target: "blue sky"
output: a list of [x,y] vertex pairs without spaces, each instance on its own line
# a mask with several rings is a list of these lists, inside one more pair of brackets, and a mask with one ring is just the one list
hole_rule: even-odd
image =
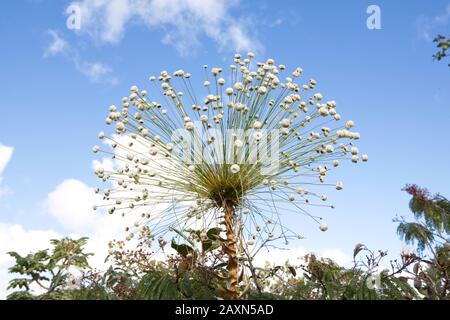
[[[408,215],[408,196],[400,189],[407,183],[415,183],[446,196],[450,195],[448,162],[450,157],[448,122],[450,118],[450,78],[447,63],[432,61],[435,50],[432,37],[439,33],[448,35],[450,28],[450,1],[232,1],[230,6],[219,0],[217,5],[204,5],[198,10],[197,1],[178,1],[168,10],[153,4],[147,13],[144,6],[130,8],[127,1],[119,1],[107,11],[102,0],[79,1],[88,15],[77,32],[67,28],[65,10],[72,2],[43,0],[2,1],[0,13],[0,38],[2,45],[0,64],[1,112],[0,145],[11,147],[12,154],[3,170],[0,162],[0,228],[4,232],[0,250],[9,250],[7,243],[14,225],[19,225],[30,243],[38,236],[61,235],[84,231],[71,228],[66,216],[75,214],[73,209],[64,207],[88,187],[98,185],[92,170],[93,155],[90,151],[99,131],[104,129],[106,106],[119,101],[133,83],[145,87],[148,76],[164,69],[173,70],[180,68],[199,74],[204,64],[228,66],[235,48],[256,51],[258,61],[270,57],[292,68],[300,65],[305,71],[305,77],[317,79],[319,91],[336,100],[344,117],[353,119],[361,133],[360,148],[369,154],[371,160],[364,166],[344,165],[335,175],[347,186],[340,194],[330,193],[337,209],[321,213],[331,228],[322,234],[310,220],[297,218],[291,222],[308,238],[295,244],[313,250],[339,249],[350,255],[355,243],[362,242],[374,249],[385,249],[396,254],[403,248],[395,233],[394,215]],[[366,26],[367,8],[372,3],[381,8],[381,30],[369,30]],[[45,233],[30,236],[32,230]]]

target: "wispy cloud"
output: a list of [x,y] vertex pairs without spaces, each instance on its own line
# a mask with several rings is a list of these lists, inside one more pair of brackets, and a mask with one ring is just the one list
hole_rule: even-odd
[[65,54],[68,50],[68,43],[62,38],[61,38],[57,32],[53,30],[49,30],[48,33],[51,36],[52,40],[48,46],[46,48],[44,53],[44,57],[48,57],[57,55],[61,54]]
[[159,0],[83,0],[70,3],[80,7],[81,19],[81,29],[77,32],[88,34],[98,41],[114,44],[120,42],[126,32],[126,27],[132,23],[142,24],[150,28],[159,28],[165,32],[161,42],[174,46],[181,55],[185,55],[201,45],[200,37],[205,36],[218,43],[218,50],[247,50],[262,51],[262,46],[257,37],[253,23],[249,18],[237,15],[232,12],[239,4],[239,0],[173,0],[169,1]]
[[105,83],[109,84],[113,86],[118,84],[118,79],[112,75],[112,69],[106,65],[102,63],[98,62],[93,63],[81,60],[77,58],[78,59],[74,59],[75,67],[76,65],[77,70],[89,78],[91,82],[98,83]]
[[88,78],[92,83],[100,83],[112,85],[116,85],[118,82],[117,78],[113,74],[112,68],[100,62],[93,62],[87,61],[81,58],[77,50],[70,45],[56,30],[49,30],[48,33],[52,39],[44,51],[44,57],[47,58],[54,56],[62,56],[72,62],[77,70]]
[[445,27],[449,24],[450,20],[450,3],[449,3],[442,14],[437,15],[433,17],[425,16],[420,16],[417,20],[417,34],[419,38],[426,41],[430,41],[434,39],[439,32],[439,29]]

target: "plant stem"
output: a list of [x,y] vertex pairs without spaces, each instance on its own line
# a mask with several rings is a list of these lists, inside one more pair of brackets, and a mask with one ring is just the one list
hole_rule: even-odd
[[238,285],[239,280],[238,275],[239,263],[238,263],[236,246],[237,240],[237,236],[235,230],[234,207],[229,203],[225,201],[223,205],[224,213],[224,224],[226,228],[226,241],[223,242],[223,251],[227,254],[228,258],[227,265],[228,276],[227,283],[227,292],[231,299],[235,300],[239,298]]

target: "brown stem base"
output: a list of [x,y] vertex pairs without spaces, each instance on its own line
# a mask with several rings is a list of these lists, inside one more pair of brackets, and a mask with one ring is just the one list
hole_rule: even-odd
[[228,275],[227,280],[227,285],[226,292],[229,297],[234,300],[239,299],[239,289],[238,291],[239,278],[238,274],[239,266],[236,247],[237,241],[237,236],[235,231],[235,227],[234,210],[233,206],[224,201],[223,210],[224,208],[224,219],[223,223],[226,228],[226,241],[223,242],[222,246],[223,250],[228,257],[227,266]]

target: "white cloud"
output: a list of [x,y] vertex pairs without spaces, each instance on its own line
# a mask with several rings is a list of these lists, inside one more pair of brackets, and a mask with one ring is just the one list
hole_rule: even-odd
[[434,39],[439,33],[439,29],[448,25],[450,21],[450,4],[448,4],[443,13],[433,17],[422,16],[418,18],[417,23],[417,32],[419,38],[426,41],[430,41]]
[[102,63],[98,62],[93,63],[81,60],[81,62],[78,58],[74,60],[77,70],[81,73],[89,78],[91,82],[96,83],[107,83],[111,85],[118,85],[118,80],[112,74],[112,69],[106,65]]
[[174,46],[180,54],[185,55],[200,45],[200,36],[206,36],[216,42],[221,50],[226,49],[239,50],[258,50],[262,48],[247,18],[233,16],[231,10],[238,5],[238,0],[174,0],[170,1],[160,0],[83,0],[73,2],[69,5],[76,5],[80,7],[81,17],[81,27],[79,32],[88,34],[98,41],[109,43],[119,43],[124,36],[127,25],[134,23],[142,24],[152,28],[162,29],[164,33],[163,43]]
[[336,248],[328,248],[330,249],[325,249],[321,251],[320,251],[319,255],[325,258],[328,258],[340,265],[347,265],[351,262],[351,258],[344,252],[340,249]]
[[67,51],[68,47],[68,43],[62,38],[61,38],[57,32],[53,30],[49,30],[48,33],[52,38],[52,40],[45,50],[44,55],[44,57],[54,56],[56,55],[63,54]]
[[44,50],[44,57],[46,58],[59,55],[64,57],[73,63],[75,67],[79,72],[87,77],[92,83],[102,83],[111,85],[115,85],[119,82],[113,75],[113,70],[108,66],[103,63],[86,61],[80,57],[78,51],[71,46],[56,30],[49,30],[48,33],[51,37],[51,41]]
[[0,144],[0,197],[8,192],[9,189],[5,187],[2,187],[2,182],[3,178],[2,174],[6,166],[9,162],[12,156],[14,149],[13,147],[10,147]]
[[109,215],[103,209],[93,210],[93,205],[98,205],[102,203],[102,197],[94,193],[94,189],[78,180],[72,179],[67,179],[57,186],[53,191],[49,193],[43,204],[46,212],[56,218],[62,227],[65,228],[67,234],[73,237],[87,236],[89,239],[87,246],[87,252],[95,253],[95,256],[90,259],[91,266],[100,267],[104,266],[103,262],[107,254],[108,242],[114,239],[123,239],[125,236],[125,227],[130,226],[135,222],[136,216]]
[[92,165],[93,169],[96,170],[99,168],[102,168],[107,171],[113,171],[114,167],[114,163],[112,159],[108,158],[102,158],[100,162],[100,160],[93,160]]
[[44,205],[45,210],[57,219],[60,224],[69,231],[80,233],[87,231],[91,231],[96,225],[96,219],[95,212],[93,209],[93,205],[100,201],[100,198],[95,195],[94,190],[90,188],[80,181],[73,179],[63,180],[63,182],[55,188],[55,190],[49,193]]

